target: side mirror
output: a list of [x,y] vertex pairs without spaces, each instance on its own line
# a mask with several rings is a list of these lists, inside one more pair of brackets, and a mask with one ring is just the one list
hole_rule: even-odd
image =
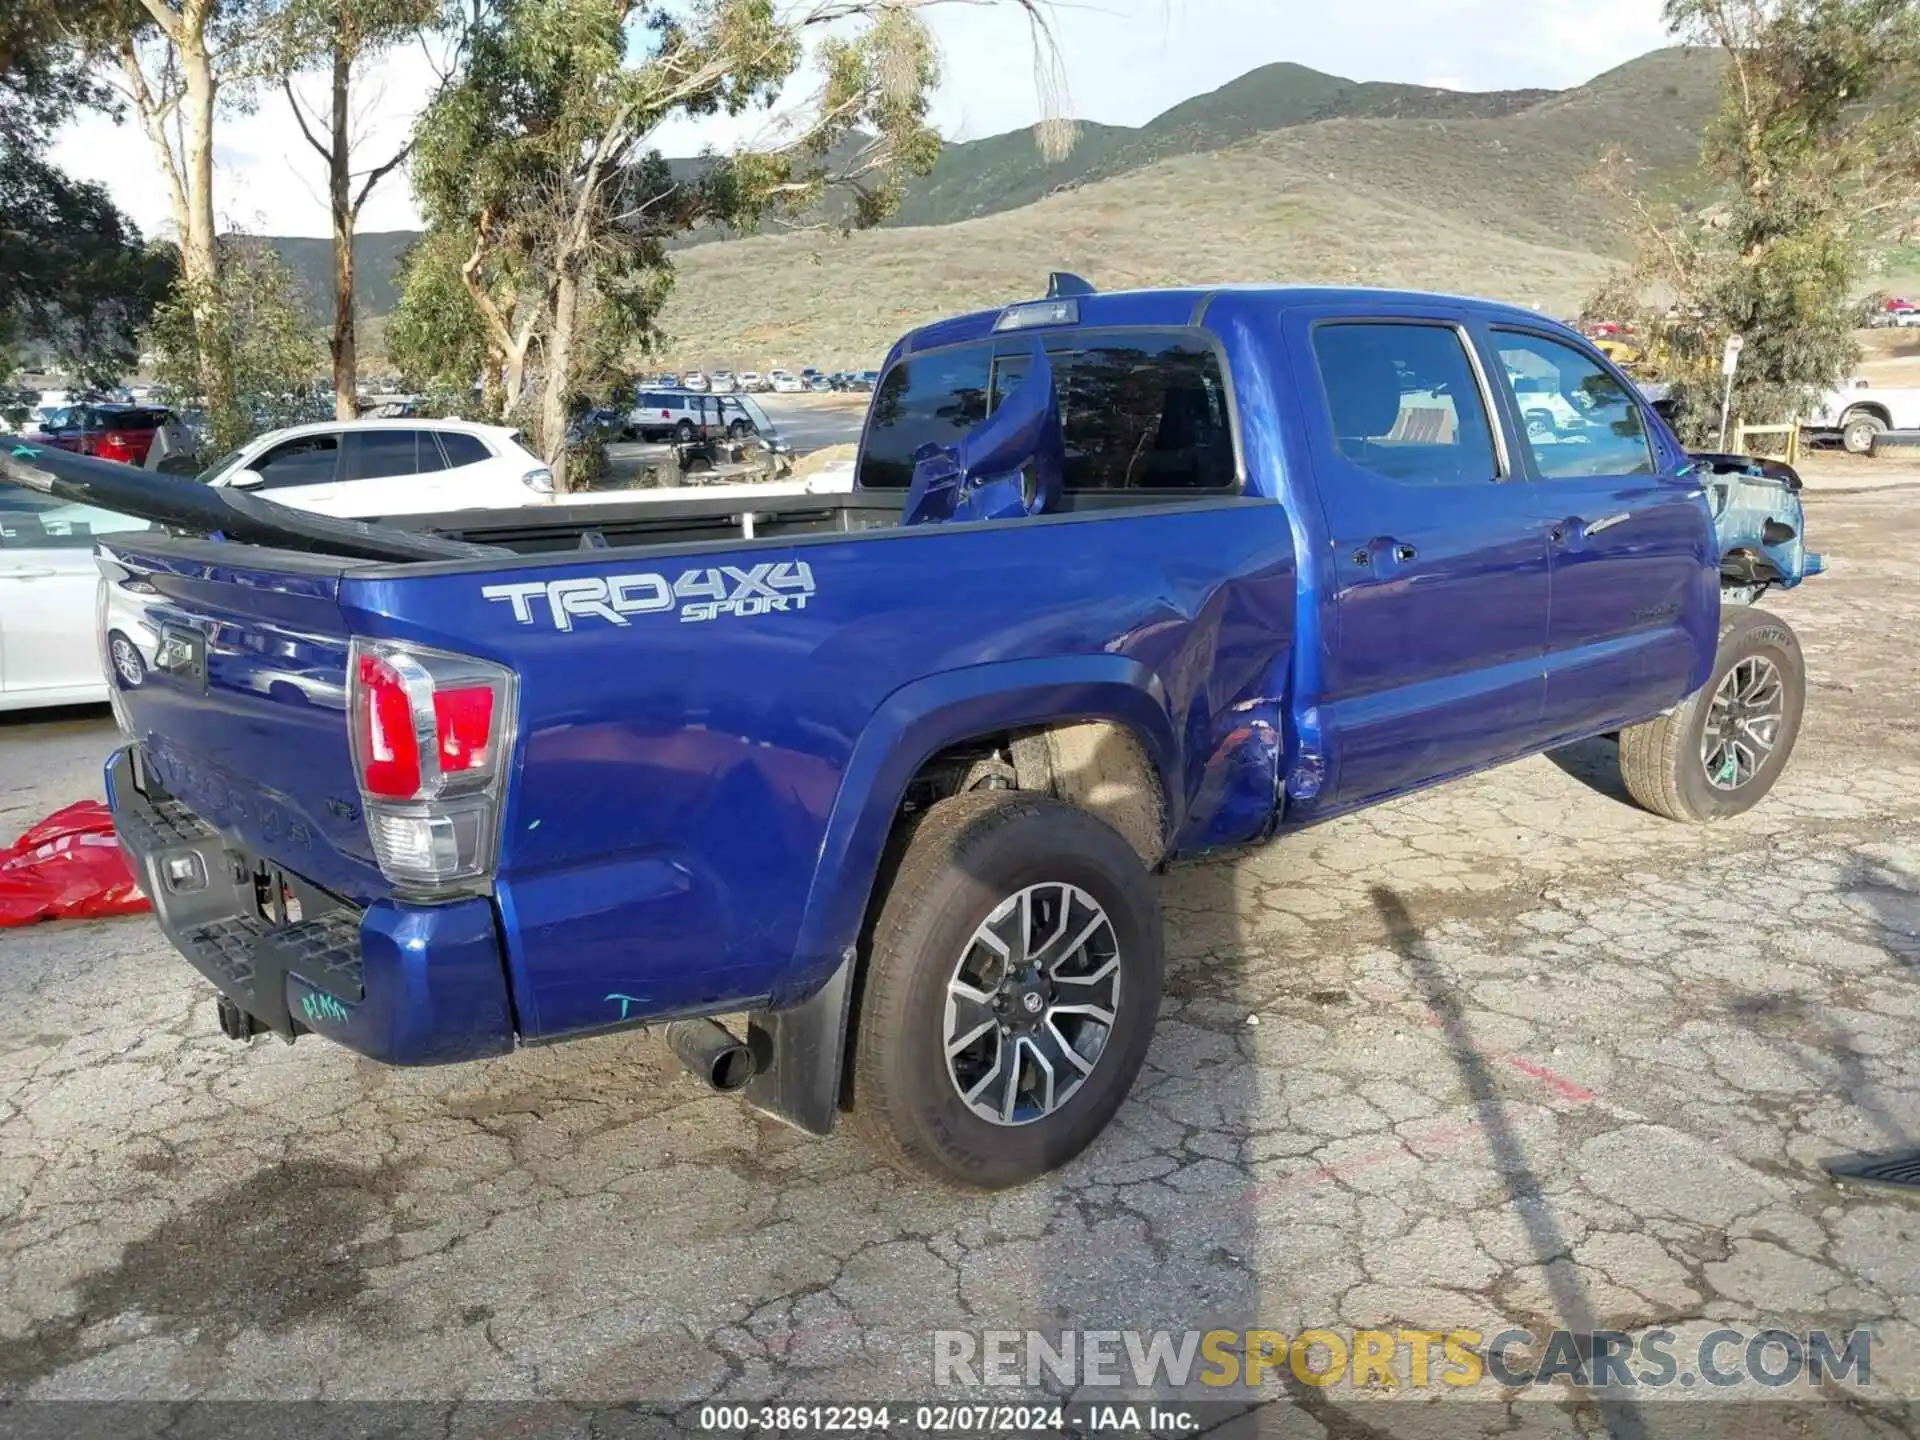
[[249,469],[242,469],[234,472],[225,482],[228,488],[249,489],[263,484],[265,478],[260,472]]

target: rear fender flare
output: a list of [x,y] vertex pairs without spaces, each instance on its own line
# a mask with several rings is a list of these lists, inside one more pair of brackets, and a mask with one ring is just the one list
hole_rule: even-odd
[[910,781],[926,762],[941,751],[978,736],[1074,721],[1101,720],[1123,725],[1138,738],[1156,772],[1165,801],[1165,836],[1178,834],[1185,806],[1177,737],[1159,679],[1139,661],[1115,654],[988,663],[923,678],[894,692],[880,706],[855,744],[827,827],[783,996],[790,1001],[811,993],[851,953],[858,942],[885,847]]

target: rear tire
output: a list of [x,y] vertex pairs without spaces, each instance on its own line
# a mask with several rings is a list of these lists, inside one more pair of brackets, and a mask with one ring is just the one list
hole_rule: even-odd
[[1859,455],[1871,455],[1875,440],[1889,428],[1877,415],[1865,412],[1852,412],[1843,417],[1841,434],[1843,446],[1848,453]]
[[1163,961],[1161,923],[1151,879],[1130,845],[1108,825],[1083,810],[1049,798],[1002,791],[968,793],[935,805],[910,834],[874,925],[856,1022],[851,1127],[891,1165],[950,1184],[989,1190],[1018,1185],[1067,1163],[1100,1135],[1130,1091],[1146,1054],[1159,1006]]
[[1805,663],[1797,638],[1785,622],[1763,610],[1744,607],[1723,614],[1715,665],[1707,684],[1673,711],[1620,732],[1620,760],[1623,779],[1634,800],[1649,811],[1682,823],[1708,823],[1745,813],[1765,798],[1787,765],[1805,713]]

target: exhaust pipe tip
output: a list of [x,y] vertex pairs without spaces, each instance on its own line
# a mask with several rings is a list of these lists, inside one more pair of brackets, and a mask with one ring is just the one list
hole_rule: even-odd
[[711,1018],[673,1022],[666,1026],[666,1037],[669,1047],[687,1070],[710,1088],[719,1093],[734,1093],[745,1087],[756,1073],[757,1065],[750,1047]]

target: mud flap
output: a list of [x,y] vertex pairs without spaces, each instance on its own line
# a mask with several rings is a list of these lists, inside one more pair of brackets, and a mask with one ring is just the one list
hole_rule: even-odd
[[840,965],[814,994],[797,1006],[777,1011],[754,1011],[749,1017],[747,1042],[755,1060],[755,1073],[744,1091],[745,1101],[754,1108],[812,1135],[831,1135],[838,1115],[855,958],[850,950]]

